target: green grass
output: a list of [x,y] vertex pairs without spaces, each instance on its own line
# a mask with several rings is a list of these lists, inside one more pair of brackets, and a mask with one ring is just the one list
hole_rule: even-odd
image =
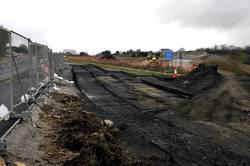
[[241,75],[239,74],[247,74],[242,70],[241,70],[239,66],[236,64],[229,64],[221,62],[215,61],[208,61],[210,62],[206,62],[203,64],[210,65],[218,65],[218,69],[221,70],[227,71],[237,74]]
[[240,55],[238,55],[241,62],[246,64],[250,64],[250,55],[242,52],[240,53],[238,54]]
[[132,74],[146,76],[158,76],[165,77],[169,77],[172,75],[163,73],[147,70],[137,69],[134,68],[124,67],[106,64],[102,64],[91,62],[75,61],[66,61],[70,64],[92,64],[102,68],[109,71],[122,71]]
[[221,56],[228,56],[230,57],[237,62],[243,63],[246,64],[250,64],[250,54],[244,53],[246,52],[238,51],[240,52],[225,54],[221,54]]
[[246,53],[242,52],[237,52],[239,53],[228,55],[233,59],[237,61],[237,62],[244,63],[248,60],[248,55]]

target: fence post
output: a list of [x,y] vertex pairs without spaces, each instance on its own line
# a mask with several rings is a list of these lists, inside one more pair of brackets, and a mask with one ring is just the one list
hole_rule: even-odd
[[13,66],[12,53],[13,55],[12,48],[12,42],[11,33],[10,31],[8,32],[9,36],[9,51],[10,65],[11,71],[10,75],[11,73],[10,78],[10,110],[12,113],[14,105],[13,102],[14,104],[13,99],[13,74],[14,76],[13,71]]
[[[32,66],[30,66],[29,77],[32,77],[32,73],[30,75],[30,71],[31,72],[33,72],[32,68],[33,66],[33,62],[31,61],[33,61],[31,52],[30,48],[31,50],[30,45],[30,38],[28,41],[28,53],[30,60],[30,65]],[[33,85],[33,80],[31,80],[30,87],[34,86]]]
[[39,63],[38,58],[38,53],[37,52],[38,48],[37,50],[37,45],[35,45],[35,49],[36,59],[36,64],[37,62],[36,67],[36,85],[38,90],[39,86],[39,76],[38,73],[39,75],[38,71],[38,67]]
[[50,51],[47,47],[48,51],[48,54],[49,66],[50,80],[51,81],[52,81],[53,75],[53,62],[52,58],[51,49]]

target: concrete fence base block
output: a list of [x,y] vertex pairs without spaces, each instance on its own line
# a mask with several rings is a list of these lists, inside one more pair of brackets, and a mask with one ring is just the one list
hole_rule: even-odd
[[29,120],[29,118],[30,116],[28,111],[23,111],[25,112],[18,113],[14,113],[10,114],[10,117],[13,118],[21,119],[26,122],[30,121]]
[[[6,140],[2,139],[0,139],[0,155],[1,155],[5,154],[6,152],[7,144]],[[2,157],[0,156],[0,162],[2,162]]]

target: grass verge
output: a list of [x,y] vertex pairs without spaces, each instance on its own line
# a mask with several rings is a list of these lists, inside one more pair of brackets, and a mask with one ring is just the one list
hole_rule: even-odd
[[172,75],[167,73],[162,73],[154,71],[138,69],[128,67],[124,67],[118,66],[107,64],[101,64],[93,62],[81,61],[76,61],[68,60],[66,61],[70,64],[92,64],[102,68],[109,71],[122,71],[132,74],[144,76],[156,76],[165,77],[169,77]]

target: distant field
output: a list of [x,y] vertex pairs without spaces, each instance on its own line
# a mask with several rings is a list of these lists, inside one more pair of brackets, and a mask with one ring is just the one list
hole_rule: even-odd
[[146,76],[155,76],[166,77],[170,77],[171,75],[172,74],[157,72],[148,70],[138,69],[127,67],[122,67],[115,65],[102,64],[93,62],[77,61],[73,61],[69,60],[68,62],[74,64],[93,64],[102,68],[109,71],[122,71],[132,74]]
[[[125,71],[129,73],[141,75],[155,76],[164,75],[170,75],[173,73],[173,69],[163,60],[160,60],[158,64],[152,66],[147,58],[139,57],[141,58],[133,57],[119,57],[108,59],[103,58],[99,57],[87,56],[86,57],[80,56],[66,56],[65,59],[69,62],[86,64],[89,63],[99,66],[108,70],[112,70]],[[238,74],[250,74],[250,65],[247,64],[250,60],[250,55],[241,53],[235,54],[221,54],[217,55],[209,54],[205,56],[197,57],[193,58],[186,63],[184,59],[183,64],[186,70],[186,72],[192,70],[192,64],[197,64],[203,63],[209,65],[218,65],[218,70]],[[179,69],[177,73],[185,73],[185,71]],[[173,62],[177,64],[179,62]]]
[[[99,57],[87,56],[86,57],[80,56],[67,56],[66,55],[65,60],[69,62],[85,63],[93,63],[95,64],[108,66],[110,68],[116,68],[120,70],[130,70],[128,71],[141,70],[143,74],[144,73],[156,74],[157,75],[161,74],[162,75],[170,74],[174,73],[172,67],[170,67],[168,62],[166,61],[159,61],[156,63],[150,63],[150,61],[145,58],[133,58],[129,57],[123,58],[125,57],[120,57],[112,59],[108,59]],[[180,69],[179,68],[179,73],[184,73],[184,71]]]
[[218,65],[218,69],[220,70],[229,72],[237,74],[250,74],[250,65],[247,64],[248,56],[250,55],[242,54],[221,54],[217,55],[209,55],[202,57],[195,58],[193,59],[193,63],[197,64],[202,63],[209,65]]

